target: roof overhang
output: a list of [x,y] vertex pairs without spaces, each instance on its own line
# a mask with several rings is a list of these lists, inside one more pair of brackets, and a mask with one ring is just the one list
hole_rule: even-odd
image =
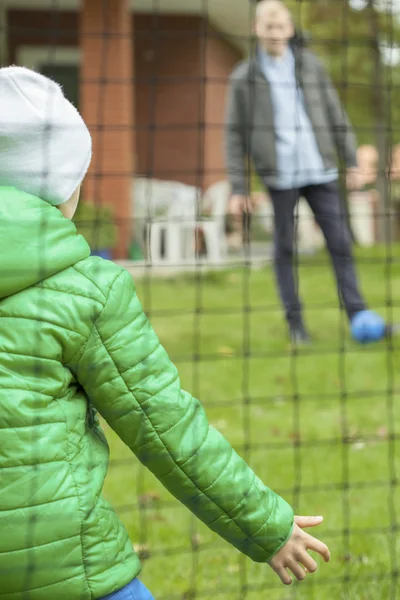
[[[144,12],[149,13],[156,12],[174,14],[187,14],[207,16],[211,25],[228,37],[232,42],[244,51],[248,48],[250,35],[254,2],[250,0],[131,0],[131,9],[137,12]],[[81,0],[1,0],[2,9],[43,9],[78,10],[82,4]]]

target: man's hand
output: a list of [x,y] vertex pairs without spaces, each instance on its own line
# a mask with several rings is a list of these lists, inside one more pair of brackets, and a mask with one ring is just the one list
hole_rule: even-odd
[[320,525],[323,519],[322,517],[312,517],[296,516],[295,523],[292,535],[288,541],[272,559],[270,565],[280,578],[285,585],[289,585],[293,582],[287,571],[288,568],[299,581],[305,578],[307,572],[311,573],[315,572],[317,568],[317,564],[307,551],[312,550],[320,554],[326,563],[330,561],[330,552],[327,546],[317,539],[302,531],[304,528],[313,527]]
[[244,195],[233,195],[230,200],[229,207],[229,214],[232,214],[235,220],[242,222],[242,217],[243,213],[252,213],[252,205],[251,200],[248,196]]
[[348,169],[346,175],[346,185],[348,190],[353,191],[359,190],[363,184],[363,179],[362,174],[359,168],[355,167]]

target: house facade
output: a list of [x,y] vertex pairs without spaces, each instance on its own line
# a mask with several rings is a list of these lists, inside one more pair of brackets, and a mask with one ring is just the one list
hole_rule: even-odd
[[85,185],[84,198],[112,204],[119,227],[119,244],[116,257],[125,258],[131,229],[131,191],[133,174],[154,178],[179,181],[204,188],[225,177],[223,151],[223,118],[228,75],[242,57],[244,48],[240,34],[248,13],[248,0],[234,0],[242,17],[232,10],[232,2],[228,0],[215,0],[209,3],[210,10],[205,13],[202,2],[196,11],[195,1],[170,0],[158,3],[122,0],[103,2],[96,0],[59,0],[55,9],[52,0],[22,1],[6,0],[2,9],[3,33],[2,46],[2,64],[18,64],[33,68],[53,78],[63,85],[65,93],[79,108],[92,131],[94,147],[93,163]]

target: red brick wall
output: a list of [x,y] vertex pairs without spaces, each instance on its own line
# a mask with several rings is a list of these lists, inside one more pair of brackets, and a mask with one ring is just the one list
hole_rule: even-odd
[[197,172],[202,163],[199,139],[204,104],[201,92],[201,61],[200,52],[202,19],[198,17],[178,16],[164,16],[156,18],[151,15],[135,15],[135,64],[136,86],[137,158],[138,172],[144,174],[161,178],[178,180],[191,184],[199,183]]
[[207,43],[206,64],[206,77],[207,81],[205,99],[205,155],[204,159],[205,173],[204,183],[205,187],[226,177],[223,145],[224,131],[224,122],[226,95],[228,84],[228,78],[232,70],[242,57],[240,51],[229,42],[214,31],[210,30]]
[[133,233],[131,226],[132,222],[132,174],[135,170],[134,159],[133,109],[134,105],[133,88],[131,81],[133,69],[132,25],[128,0],[114,0],[106,14],[98,0],[83,0],[80,20],[82,57],[80,91],[80,104],[82,115],[91,131],[93,143],[93,159],[84,183],[83,198],[93,199],[106,205],[112,200],[114,217],[118,227],[118,240],[113,257],[121,259],[126,258]]
[[8,57],[11,64],[16,63],[17,48],[22,45],[37,46],[47,46],[49,49],[49,56],[51,55],[50,50],[58,45],[69,46],[77,46],[79,42],[78,25],[78,16],[75,12],[53,11],[53,12],[33,10],[8,10]]

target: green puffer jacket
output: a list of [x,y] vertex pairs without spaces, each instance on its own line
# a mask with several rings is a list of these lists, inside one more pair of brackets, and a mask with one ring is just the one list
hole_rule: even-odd
[[201,404],[181,389],[178,374],[143,313],[130,275],[115,264],[90,256],[90,249],[73,225],[55,208],[37,198],[3,186],[0,190],[0,246],[1,262],[0,299],[0,600],[93,600],[118,590],[139,574],[140,565],[124,527],[101,493],[108,465],[108,447],[95,413],[99,412],[144,465],[156,475],[166,488],[212,529],[255,561],[266,562],[281,548],[292,531],[293,513],[287,503],[266,487],[217,431],[209,426]]

